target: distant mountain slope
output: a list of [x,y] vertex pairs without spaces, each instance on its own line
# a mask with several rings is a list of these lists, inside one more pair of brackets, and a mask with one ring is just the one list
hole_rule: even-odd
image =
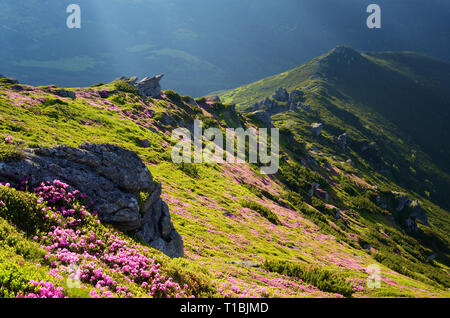
[[445,0],[376,0],[382,9],[383,28],[376,30],[368,29],[365,25],[367,1],[355,0],[286,0],[281,1],[265,0],[192,0],[77,0],[82,10],[82,29],[69,29],[64,25],[68,16],[66,9],[70,2],[55,0],[0,0],[0,68],[3,74],[21,79],[23,83],[38,85],[56,84],[65,87],[85,85],[113,79],[125,74],[143,77],[149,73],[166,73],[165,86],[183,93],[198,96],[216,90],[238,86],[299,65],[341,42],[362,50],[379,51],[388,49],[417,51],[448,59],[450,50],[449,22],[450,3]]
[[449,168],[450,156],[450,130],[448,124],[450,117],[450,64],[427,56],[409,52],[391,52],[362,54],[348,47],[339,47],[328,53],[292,70],[219,94],[224,101],[237,103],[237,108],[245,111],[254,103],[270,95],[279,87],[284,87],[289,91],[299,88],[305,91],[306,104],[311,104],[318,115],[317,120],[323,121],[329,129],[339,127],[343,130],[351,131],[359,138],[375,141],[381,147],[393,174],[400,183],[422,194],[431,192],[431,198],[445,206],[450,207],[448,192],[450,188]]

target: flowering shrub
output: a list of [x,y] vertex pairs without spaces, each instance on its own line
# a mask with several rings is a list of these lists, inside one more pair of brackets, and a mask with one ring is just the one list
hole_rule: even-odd
[[7,144],[12,144],[13,142],[13,137],[11,136],[4,136],[4,142]]
[[[119,233],[104,230],[96,225],[99,223],[94,214],[88,212],[87,205],[82,204],[88,197],[78,191],[69,191],[69,186],[61,181],[56,181],[43,183],[34,190],[38,197],[37,204],[41,204],[45,202],[47,206],[40,209],[44,219],[48,221],[50,225],[47,233],[34,236],[34,240],[48,253],[44,257],[46,263],[55,270],[51,273],[55,276],[59,276],[64,273],[73,275],[70,269],[78,265],[78,273],[80,281],[94,287],[97,291],[90,292],[91,297],[132,297],[133,295],[123,283],[127,282],[137,284],[148,296],[157,297],[185,297],[188,285],[181,286],[170,277],[165,277],[160,270],[161,265],[147,256],[148,250],[121,238]],[[62,289],[54,288],[48,283],[42,282],[34,285],[39,291],[27,294],[26,297],[63,297]]]
[[38,282],[33,280],[29,283],[37,289],[37,292],[28,294],[23,298],[62,298],[64,297],[63,292],[63,288],[61,287],[55,287],[53,283],[49,282],[42,281]]

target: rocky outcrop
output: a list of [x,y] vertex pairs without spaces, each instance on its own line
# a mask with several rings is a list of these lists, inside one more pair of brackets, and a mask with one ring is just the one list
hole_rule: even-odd
[[216,96],[210,96],[206,97],[206,100],[210,102],[219,102],[221,101],[219,96],[215,95]]
[[283,102],[287,102],[289,99],[289,94],[285,88],[281,87],[276,90],[274,95],[272,95],[272,98],[277,101]]
[[[268,97],[261,101],[254,104],[249,108],[248,107],[247,112],[253,112],[263,110],[267,112],[271,116],[278,113],[286,111],[294,111],[300,108],[303,108],[302,102],[304,101],[304,92],[298,89],[294,90],[289,93],[285,88],[281,87],[276,90],[276,92],[272,95],[272,99]],[[283,104],[279,103],[285,103]]]
[[335,143],[344,151],[348,150],[347,149],[348,139],[348,133],[346,132],[334,138]]
[[[0,180],[7,181],[13,185],[27,178],[31,187],[35,187],[41,183],[47,181],[60,180],[70,186],[71,190],[77,189],[88,196],[93,203],[93,208],[97,211],[102,222],[111,224],[122,231],[135,233],[151,246],[171,257],[183,257],[183,243],[181,238],[174,228],[170,216],[168,206],[161,200],[161,185],[154,182],[151,173],[139,157],[133,152],[117,146],[106,144],[85,143],[78,148],[59,146],[53,148],[29,149],[24,150],[24,159],[18,162],[0,163]],[[137,199],[140,193],[149,193],[148,198],[143,207],[139,206]]]
[[416,220],[420,220],[424,225],[429,226],[428,219],[425,211],[417,200],[412,200],[405,194],[397,192],[393,192],[394,197],[396,201],[397,206],[395,208],[397,212],[401,213],[400,215],[403,220],[404,225],[409,231],[413,232],[417,232],[417,225]]
[[119,80],[124,81],[129,83],[130,85],[135,86],[138,78],[135,76],[131,77],[123,77],[119,78]]
[[289,93],[288,101],[289,105],[296,105],[301,102],[304,101],[304,93],[302,90],[296,89]]
[[311,188],[308,192],[308,193],[310,197],[315,196],[325,202],[328,203],[329,199],[329,194],[327,191],[320,189],[320,185],[318,183],[314,182],[313,184],[312,182]]
[[249,114],[249,117],[257,120],[266,125],[267,125],[267,128],[272,128],[273,126],[272,121],[270,116],[266,111],[260,110]]
[[320,136],[322,132],[323,126],[323,124],[321,123],[313,123],[310,128],[314,135],[316,136]]
[[19,84],[19,81],[15,78],[9,78],[2,75],[0,75],[0,80],[1,78],[3,82],[9,84]]
[[140,81],[135,84],[135,86],[138,90],[140,95],[143,97],[151,97],[156,98],[161,96],[161,90],[160,81],[164,75],[156,75],[158,76],[150,77],[146,77]]

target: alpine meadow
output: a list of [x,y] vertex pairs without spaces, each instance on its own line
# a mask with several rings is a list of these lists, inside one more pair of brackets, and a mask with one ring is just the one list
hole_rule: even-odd
[[[448,34],[450,5],[443,1],[412,1],[409,8],[400,1],[377,1],[377,7],[370,7],[370,1],[235,1],[132,0],[97,1],[14,1],[7,0],[0,3],[0,129],[0,298],[450,298],[450,50]],[[180,311],[212,313],[218,308],[189,300]],[[242,304],[246,312],[269,310],[270,304]],[[413,14],[420,17],[421,11],[436,15],[418,18],[418,28],[405,26]],[[243,313],[237,305],[228,304],[225,309]]]

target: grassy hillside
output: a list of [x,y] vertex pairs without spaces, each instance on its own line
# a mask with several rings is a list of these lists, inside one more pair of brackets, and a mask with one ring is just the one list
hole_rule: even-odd
[[389,52],[384,53],[362,54],[350,48],[340,47],[295,69],[219,94],[224,101],[237,103],[237,109],[244,110],[267,96],[271,96],[278,87],[284,87],[289,91],[296,89],[304,89],[306,98],[305,104],[310,104],[315,112],[285,115],[297,117],[305,122],[318,121],[325,123],[325,131],[334,136],[347,130],[355,140],[376,143],[385,168],[379,170],[389,170],[388,176],[395,182],[440,204],[448,209],[450,205],[447,193],[450,186],[448,164],[450,157],[449,131],[446,126],[450,115],[450,96],[448,90],[450,79],[450,64],[425,56],[408,52],[401,53]]
[[[141,99],[127,83],[121,82],[69,89],[76,98],[57,97],[58,87],[34,87],[11,83],[4,79],[0,82],[0,161],[21,160],[21,147],[34,148],[62,144],[76,146],[86,141],[117,144],[134,151],[144,160],[154,177],[163,184],[163,199],[169,205],[174,226],[184,239],[185,258],[171,260],[129,236],[97,222],[95,214],[80,202],[68,201],[64,208],[74,210],[80,222],[74,225],[70,217],[60,215],[51,200],[42,198],[42,189],[13,189],[5,185],[0,185],[0,232],[2,248],[0,263],[1,297],[37,296],[102,297],[377,297],[449,297],[449,226],[447,213],[421,194],[394,182],[394,176],[385,176],[377,172],[372,162],[355,152],[341,153],[332,141],[332,131],[349,129],[353,138],[373,137],[365,126],[371,120],[359,124],[354,116],[321,97],[313,101],[312,96],[325,96],[324,80],[308,80],[316,71],[314,61],[298,70],[303,80],[296,84],[296,76],[288,73],[272,79],[284,87],[283,78],[289,79],[291,86],[316,85],[307,95],[314,108],[324,110],[307,115],[292,112],[274,115],[274,122],[282,128],[282,162],[280,172],[273,176],[260,175],[257,164],[173,164],[170,157],[172,141],[170,137],[173,128],[189,127],[195,118],[219,128],[257,125],[246,114],[236,114],[231,105],[202,99],[196,101],[165,90],[161,99]],[[418,199],[428,215],[430,227],[418,222],[418,232],[410,233],[402,227],[402,215],[396,213],[392,190],[406,192],[412,198]],[[307,126],[310,122],[325,118],[324,113],[333,118],[333,126],[326,126],[323,136],[313,137]],[[70,288],[66,281],[71,273],[71,264],[82,262],[81,288]],[[381,287],[374,289],[367,287],[371,264],[381,269]],[[313,181],[330,194],[328,199],[307,195]],[[250,102],[271,94],[273,90],[269,87],[254,98],[243,88],[238,96],[248,96]],[[50,195],[58,193],[63,186],[57,182],[49,186]],[[92,244],[82,256],[78,246],[88,239]],[[131,256],[137,257],[145,264],[134,269]],[[306,141],[309,152],[293,146],[301,141]],[[387,204],[385,209],[374,203],[377,195]],[[392,149],[382,160],[388,162],[389,156],[400,152]],[[120,244],[127,253],[122,255],[116,244]],[[297,142],[286,142],[292,136]],[[353,165],[345,161],[352,158]]]

